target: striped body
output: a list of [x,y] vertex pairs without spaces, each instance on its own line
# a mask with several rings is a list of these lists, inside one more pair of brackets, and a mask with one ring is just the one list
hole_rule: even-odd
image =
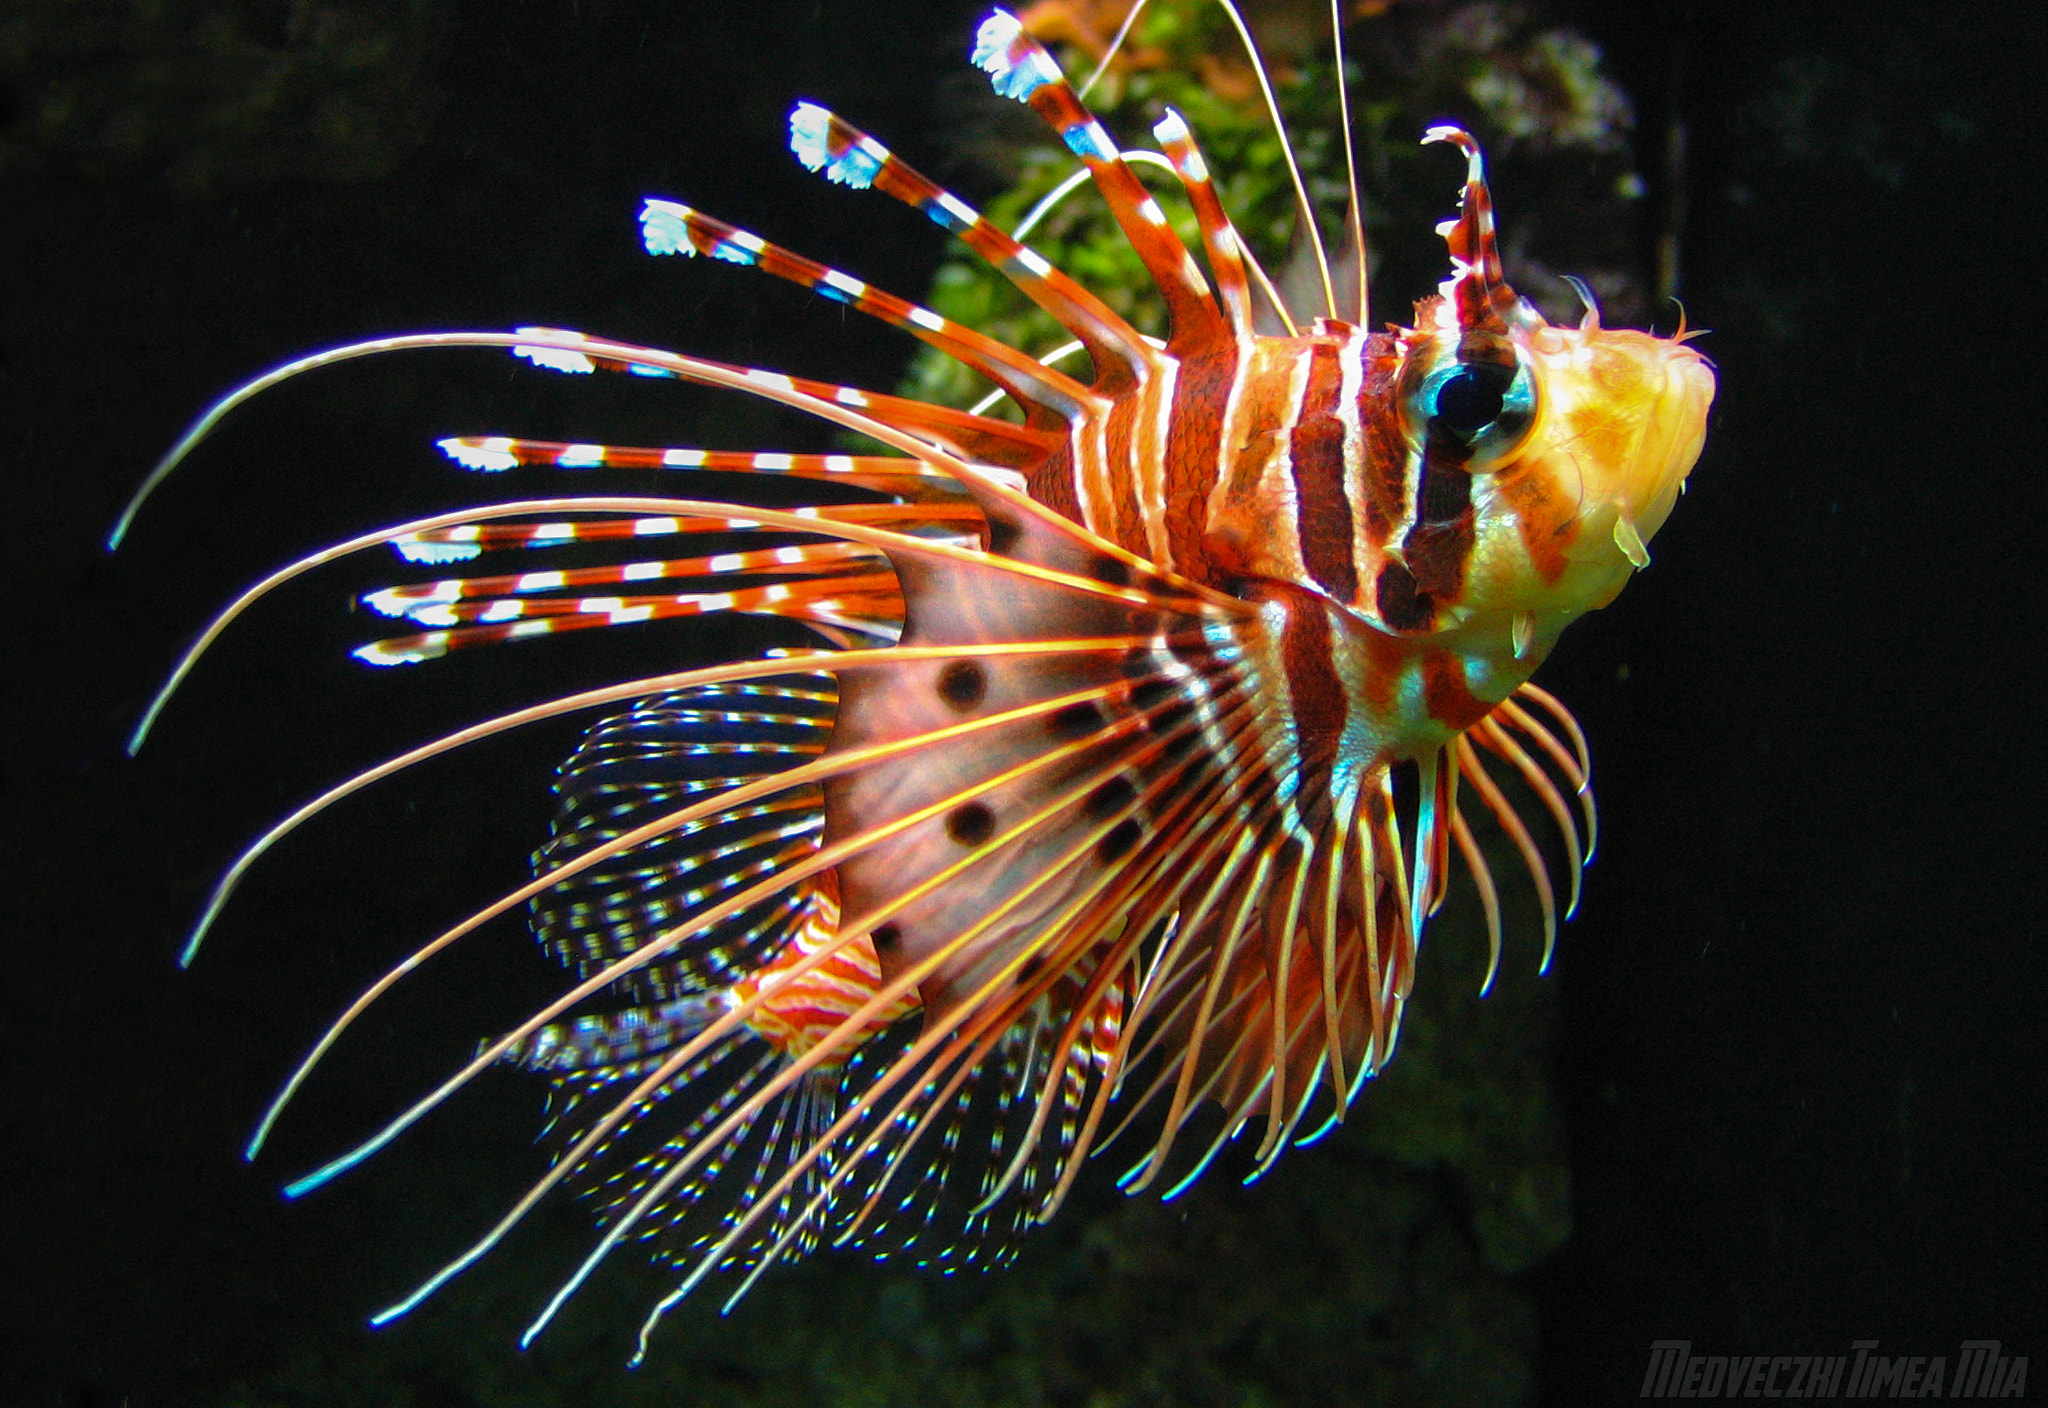
[[[872,998],[880,986],[880,969],[872,944],[857,944],[827,952],[821,962],[791,982],[780,981],[797,963],[825,951],[837,933],[840,909],[826,886],[813,893],[803,922],[793,928],[788,940],[769,961],[725,989],[727,1000],[737,1008],[767,989],[766,997],[748,1023],[753,1032],[788,1057],[800,1057],[823,1045],[827,1051],[820,1068],[832,1072],[844,1064],[854,1048],[831,1042],[832,1035],[844,1019]],[[884,1027],[915,1012],[915,1001],[906,996],[878,1017],[876,1027]]]
[[[1523,684],[1573,615],[1609,600],[1639,563],[1614,535],[1638,512],[1625,503],[1586,513],[1574,451],[1528,454],[1488,484],[1410,441],[1403,412],[1439,352],[1436,333],[1374,333],[1327,320],[1305,337],[1258,337],[1165,367],[1158,377],[1074,439],[1052,472],[1030,477],[1034,498],[1068,503],[1087,528],[1153,562],[1211,585],[1243,592],[1250,581],[1291,583],[1324,604],[1333,651],[1360,657],[1358,670],[1332,664],[1318,683],[1298,678],[1296,687],[1341,696],[1392,759],[1411,760],[1469,728]],[[1537,344],[1559,361],[1591,361],[1627,394],[1674,395],[1701,412],[1712,386],[1690,376],[1675,387],[1651,384],[1642,364],[1669,345],[1640,333],[1543,327]],[[1571,445],[1607,429],[1611,408],[1574,406],[1561,416]],[[1625,539],[1647,535],[1637,524],[1620,530]],[[1688,464],[1697,444],[1678,448]]]
[[[499,347],[551,371],[672,377],[763,397],[862,433],[888,453],[852,455],[612,446],[480,435],[442,441],[451,459],[486,474],[522,464],[755,473],[852,485],[877,502],[774,510],[664,494],[518,501],[406,523],[309,557],[250,591],[204,636],[173,679],[256,595],[343,552],[380,543],[429,566],[578,545],[627,560],[415,581],[371,594],[372,607],[421,629],[362,647],[369,664],[410,664],[467,647],[685,615],[738,611],[805,623],[822,648],[630,680],[486,722],[352,778],[265,835],[221,882],[200,932],[255,857],[330,802],[427,756],[529,721],[620,702],[562,767],[554,838],[535,856],[535,880],[437,937],[357,999],[292,1079],[250,1149],[331,1042],[402,974],[495,916],[519,907],[576,981],[373,1137],[291,1186],[303,1193],[369,1156],[486,1068],[510,1060],[551,1078],[557,1162],[505,1219],[385,1317],[405,1312],[498,1242],[539,1198],[565,1183],[596,1199],[606,1231],[534,1325],[535,1332],[621,1239],[647,1237],[684,1274],[647,1323],[719,1269],[743,1272],[735,1298],[768,1266],[830,1240],[950,1266],[991,1264],[1058,1208],[1088,1152],[1120,1137],[1135,1151],[1125,1186],[1174,1191],[1245,1133],[1262,1169],[1295,1137],[1334,1122],[1393,1051],[1424,925],[1460,857],[1501,950],[1500,898],[1472,822],[1487,816],[1519,855],[1544,910],[1546,962],[1559,908],[1539,841],[1503,780],[1512,777],[1563,843],[1574,902],[1593,823],[1585,741],[1565,709],[1528,679],[1572,618],[1611,600],[1638,566],[1699,451],[1713,375],[1680,338],[1549,323],[1504,284],[1477,146],[1453,128],[1429,133],[1467,158],[1449,277],[1408,329],[1378,330],[1279,308],[1285,336],[1253,330],[1262,275],[1229,222],[1186,124],[1170,111],[1154,130],[1202,234],[1199,263],[1112,140],[1019,22],[998,10],[973,52],[999,93],[1030,103],[1080,160],[1165,299],[1171,335],[1149,340],[1083,287],[839,117],[805,103],[790,118],[796,156],[837,183],[883,191],[951,231],[1069,330],[1091,364],[1086,379],[675,201],[648,200],[640,221],[648,252],[749,265],[890,322],[983,374],[1016,405],[1015,421],[551,328],[380,339],[283,367],[225,400],[164,461],[145,492],[234,404],[288,374],[371,352],[444,345]],[[751,545],[671,554],[669,542],[715,532]],[[1413,805],[1396,805],[1396,770],[1413,768]]]

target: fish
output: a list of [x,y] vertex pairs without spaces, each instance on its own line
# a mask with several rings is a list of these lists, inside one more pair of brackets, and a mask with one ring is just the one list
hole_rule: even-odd
[[[674,379],[760,397],[859,434],[879,452],[790,453],[455,436],[440,448],[479,474],[523,465],[745,475],[855,490],[791,508],[669,494],[560,496],[467,507],[383,528],[300,558],[245,591],[196,639],[142,718],[133,749],[211,644],[268,591],[350,554],[388,546],[406,563],[442,568],[574,548],[576,562],[398,584],[363,599],[406,629],[356,651],[370,666],[412,666],[458,651],[693,615],[752,615],[804,626],[819,644],[626,679],[484,721],[368,768],[303,805],[243,851],[213,891],[182,957],[187,964],[242,877],[275,843],[343,798],[430,758],[533,722],[606,710],[557,772],[557,811],[529,881],[439,934],[368,987],[325,1032],[259,1121],[249,1158],[329,1049],[405,975],[500,916],[518,912],[574,981],[369,1137],[286,1187],[303,1196],[377,1153],[487,1070],[511,1064],[548,1081],[551,1166],[497,1223],[373,1323],[407,1314],[496,1247],[540,1201],[564,1189],[592,1203],[601,1233],[524,1333],[528,1344],[623,1242],[644,1240],[677,1275],[641,1325],[636,1360],[664,1314],[720,1273],[732,1306],[770,1269],[832,1244],[948,1270],[998,1265],[1060,1208],[1090,1154],[1125,1146],[1124,1190],[1174,1196],[1241,1140],[1255,1174],[1332,1128],[1394,1054],[1421,938],[1458,869],[1476,889],[1489,934],[1488,987],[1505,942],[1500,888],[1474,822],[1496,825],[1539,901],[1545,968],[1597,834],[1587,739],[1566,706],[1531,678],[1572,620],[1613,600],[1647,556],[1702,450],[1716,376],[1683,327],[1671,337],[1602,325],[1591,296],[1577,325],[1555,325],[1506,283],[1480,146],[1455,126],[1423,134],[1461,159],[1446,278],[1407,324],[1371,328],[1361,234],[1342,301],[1317,240],[1324,310],[1296,319],[1231,222],[1188,123],[1167,109],[1152,154],[1121,150],[1038,39],[999,9],[976,32],[971,58],[1000,96],[1029,105],[1070,150],[1158,289],[1168,334],[1149,338],[1079,283],[836,113],[802,102],[789,118],[795,157],[833,182],[886,195],[935,221],[1068,330],[1090,367],[1078,375],[675,200],[647,198],[639,220],[649,254],[748,266],[897,326],[985,377],[1014,405],[1014,419],[554,328],[402,334],[322,351],[273,369],[215,402],[149,474],[110,537],[116,546],[150,492],[236,407],[282,380],[365,356],[426,347],[498,348],[555,373]],[[1194,215],[1199,262],[1133,166],[1167,166]],[[1548,827],[1566,852],[1563,902],[1537,836]]]

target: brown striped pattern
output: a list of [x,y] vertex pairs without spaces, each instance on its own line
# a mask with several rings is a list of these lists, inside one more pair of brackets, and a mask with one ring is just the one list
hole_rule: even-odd
[[1337,417],[1343,381],[1338,345],[1318,339],[1309,346],[1309,366],[1294,424],[1289,434],[1290,469],[1295,490],[1295,515],[1303,562],[1309,576],[1339,601],[1348,602],[1356,598],[1358,581],[1353,552],[1351,509],[1343,476],[1345,427]]

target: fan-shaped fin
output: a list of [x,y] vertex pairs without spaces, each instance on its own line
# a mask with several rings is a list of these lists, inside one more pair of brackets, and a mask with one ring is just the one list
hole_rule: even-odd
[[[733,386],[788,403],[791,395],[851,410],[863,417],[978,463],[1015,468],[1040,460],[1064,439],[1064,428],[1036,427],[856,387],[670,353],[632,344],[611,342],[568,329],[530,327],[517,330],[517,339],[490,333],[437,334],[359,344],[321,354],[328,361],[410,346],[506,346],[536,365],[556,371],[595,370],[669,377]],[[310,358],[226,397],[191,433],[207,429],[225,411],[280,375],[326,363]]]
[[[954,939],[964,914],[990,912],[1000,897],[1045,876],[1045,867],[1081,836],[1100,829],[1099,859],[1038,896],[968,952],[955,955],[919,989],[927,1011],[944,1012],[961,991],[977,986],[988,962],[1032,946],[1045,919],[1090,869],[1119,863],[1146,831],[1141,797],[1150,783],[1200,745],[1205,722],[1243,687],[1231,674],[1233,618],[1190,591],[1100,552],[1050,519],[1019,523],[1007,537],[1005,551],[1081,569],[1064,582],[1021,578],[967,556],[898,561],[908,609],[903,643],[921,645],[1117,635],[1145,638],[1150,644],[1118,656],[1026,663],[971,659],[912,668],[847,671],[841,677],[844,705],[832,748],[856,748],[1010,710],[1030,701],[1072,696],[1079,702],[1045,719],[1026,719],[964,747],[870,768],[827,785],[828,837],[860,836],[885,819],[957,796],[958,804],[930,822],[889,836],[840,868],[848,913],[874,910],[975,853],[984,853],[969,869],[892,918],[878,942],[885,972],[900,972]],[[1039,759],[1026,781],[1003,780],[1021,761]],[[1000,840],[1019,826],[1028,830],[1005,845]]]
[[523,465],[545,465],[565,469],[606,468],[775,474],[851,485],[913,500],[958,496],[961,488],[953,478],[911,457],[751,451],[730,452],[681,447],[634,447],[538,440],[504,436],[458,436],[436,442],[443,452],[466,469],[495,474]]
[[484,577],[447,579],[380,589],[363,596],[362,604],[386,616],[406,618],[426,624],[449,624],[454,618],[439,619],[442,608],[455,603],[656,581],[723,575],[805,575],[843,572],[850,564],[884,565],[882,554],[861,544],[825,542],[677,559],[640,561],[610,566],[522,572]]
[[[722,902],[816,852],[822,818],[815,784],[743,800],[620,849],[618,840],[689,803],[729,793],[818,756],[830,731],[838,695],[831,675],[815,672],[681,690],[650,697],[593,726],[561,768],[553,838],[533,858],[540,878],[597,851],[611,852],[535,896],[531,905],[534,934],[583,977],[652,945],[662,952],[615,985],[642,1002],[552,1022],[513,1041],[502,1058],[548,1074],[555,1084],[549,1131],[575,1190],[595,1201],[601,1226],[623,1217],[684,1153],[698,1150],[699,1166],[635,1215],[639,1234],[671,1262],[693,1261],[755,1206],[763,1186],[806,1153],[835,1116],[848,1046],[775,1095],[760,1094],[767,1082],[873,996],[879,980],[871,947],[856,943],[770,994],[767,985],[833,940],[840,915],[829,871],[708,919]],[[832,1166],[820,1150],[805,1176],[743,1242],[719,1253],[720,1265],[756,1266],[780,1253],[798,1257],[817,1243],[828,1208],[805,1211],[815,1184]],[[754,1013],[644,1091],[627,1094],[734,1007],[753,999]],[[696,1146],[737,1110],[742,1115],[705,1151]]]
[[[641,699],[627,711],[594,724],[559,770],[553,837],[533,857],[536,876],[689,803],[780,771],[823,752],[837,708],[837,690],[830,675],[811,673],[709,686]],[[813,787],[756,801],[665,833],[556,885],[531,902],[534,935],[553,953],[583,976],[682,927],[708,907],[797,857],[815,852],[822,823],[821,797]],[[630,989],[660,1000],[728,985],[758,970],[782,947],[809,902],[807,891],[775,896],[695,933],[687,947],[671,947],[658,964],[636,971]]]

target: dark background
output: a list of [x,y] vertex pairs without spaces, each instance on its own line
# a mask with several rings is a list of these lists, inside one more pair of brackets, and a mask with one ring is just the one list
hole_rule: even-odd
[[[252,1117],[329,1012],[420,923],[516,881],[573,726],[492,748],[356,802],[288,845],[252,879],[191,974],[170,960],[213,875],[245,838],[340,773],[480,714],[646,665],[644,641],[488,652],[429,671],[367,672],[345,656],[371,626],[342,608],[381,566],[296,583],[227,639],[132,762],[120,742],[180,645],[231,593],[295,553],[474,493],[429,447],[440,433],[500,428],[557,437],[797,448],[824,440],[758,408],[618,378],[569,385],[480,354],[416,355],[319,374],[250,405],[161,493],[118,558],[96,544],[145,468],[220,389],[306,349],[400,329],[545,323],[884,387],[908,340],[761,279],[640,258],[632,221],[643,193],[674,195],[911,295],[941,254],[938,232],[882,199],[825,188],[781,149],[789,103],[816,97],[951,180],[939,125],[980,5],[620,3],[276,10],[269,49],[225,36],[203,7],[27,6],[0,23],[12,76],[0,110],[0,419],[8,564],[5,796],[6,1283],[0,1394],[10,1406],[382,1401],[332,1368],[373,1353],[360,1320],[522,1181],[524,1167],[479,1173],[466,1150],[520,1148],[533,1102],[511,1081],[318,1199],[287,1206],[273,1190],[490,1027],[487,1014],[417,1044],[440,1000],[503,1015],[547,975],[464,956],[366,1030],[316,1107],[254,1170],[236,1157]],[[1637,104],[1653,200],[1668,199],[1661,154],[1675,121],[1688,137],[1682,297],[1723,377],[1706,453],[1646,572],[1616,607],[1574,630],[1542,678],[1579,710],[1596,747],[1603,849],[1556,969],[1576,1233],[1522,1284],[1538,1308],[1542,1401],[1599,1404],[1634,1396],[1650,1339],[1689,1338],[1699,1353],[1954,1353],[1961,1338],[1996,1337],[2047,1371],[2042,1150],[2041,485],[2038,55],[2026,5],[1586,3],[1551,7],[1600,42]],[[730,1321],[731,1361],[694,1386],[703,1401],[749,1401],[775,1365],[823,1352],[750,1304]],[[471,1356],[510,1357],[490,1279],[437,1305],[441,1327],[491,1324]],[[438,1349],[402,1392],[417,1403],[494,1402]],[[827,1265],[824,1294],[887,1298],[901,1283]],[[676,660],[730,645],[717,627],[664,632]],[[582,1393],[626,1392],[615,1333]],[[544,1345],[517,1369],[534,1385],[571,1380]],[[1267,1401],[1351,1402],[1337,1383]]]

